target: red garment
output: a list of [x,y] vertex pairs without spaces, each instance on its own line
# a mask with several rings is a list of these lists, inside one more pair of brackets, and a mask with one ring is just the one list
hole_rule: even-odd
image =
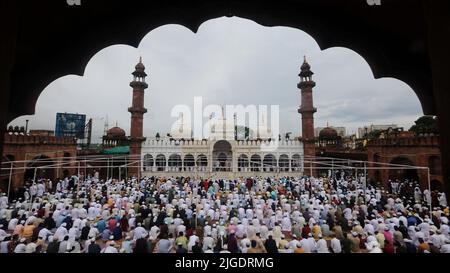
[[188,238],[193,235],[193,231],[192,228],[190,228],[186,230],[186,237]]
[[109,220],[108,224],[108,228],[112,233],[115,228],[117,224],[117,220],[115,218],[111,218],[113,219]]
[[38,210],[37,215],[38,218],[43,218],[45,215],[45,208],[42,208]]
[[304,238],[308,238],[308,234],[311,233],[311,227],[310,229],[309,225],[306,225],[302,230],[302,237]]
[[393,254],[395,254],[395,247],[394,249],[393,245],[389,244],[386,244],[384,249],[383,250],[384,253]]
[[384,231],[383,235],[384,235],[386,241],[388,241],[388,244],[393,245],[393,235],[388,231]]
[[120,223],[121,225],[122,230],[125,232],[127,232],[129,227],[128,222],[128,220],[124,215],[121,219]]
[[250,191],[252,186],[252,180],[251,179],[247,179],[246,184],[247,190]]

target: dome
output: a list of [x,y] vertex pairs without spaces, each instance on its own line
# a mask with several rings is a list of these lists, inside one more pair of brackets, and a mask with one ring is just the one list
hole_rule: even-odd
[[301,69],[301,71],[307,71],[311,69],[311,66],[306,61],[302,64]]
[[327,128],[322,129],[319,134],[319,138],[328,139],[334,139],[338,138],[338,134],[336,130],[330,127],[325,127]]
[[145,67],[143,63],[141,62],[139,62],[135,67],[136,71],[144,71],[145,69]]
[[126,136],[126,134],[124,130],[122,128],[118,127],[113,127],[107,131],[107,136],[110,137],[122,138]]
[[210,129],[209,140],[213,140],[234,139],[235,130],[234,126],[235,127],[233,123],[228,121],[225,118],[221,117],[219,119],[215,120],[210,123]]

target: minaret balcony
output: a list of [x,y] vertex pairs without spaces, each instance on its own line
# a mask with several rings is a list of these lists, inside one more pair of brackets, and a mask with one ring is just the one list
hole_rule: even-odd
[[148,110],[146,108],[136,107],[129,107],[128,110],[128,112],[132,113],[143,114],[147,113]]
[[134,81],[130,83],[131,84],[129,85],[135,89],[146,89],[148,88],[148,84],[146,82],[142,81]]
[[317,112],[317,108],[313,107],[301,107],[298,109],[298,113],[302,114],[305,113],[315,113]]
[[313,81],[301,81],[303,82],[298,83],[297,87],[300,89],[308,88],[312,88],[316,86],[316,83]]

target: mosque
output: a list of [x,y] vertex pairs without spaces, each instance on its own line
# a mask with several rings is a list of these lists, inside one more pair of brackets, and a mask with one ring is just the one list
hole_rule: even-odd
[[[203,139],[193,139],[191,127],[181,122],[179,128],[173,129],[171,133],[163,137],[159,136],[148,138],[143,136],[143,130],[144,114],[148,111],[144,106],[144,93],[147,88],[145,67],[141,58],[133,73],[133,81],[129,84],[133,88],[132,105],[128,110],[131,114],[131,122],[130,135],[127,139],[129,143],[130,158],[141,159],[129,164],[129,174],[137,176],[195,176],[221,178],[229,178],[243,176],[297,176],[310,171],[311,163],[306,162],[315,156],[314,119],[314,114],[317,110],[313,105],[313,96],[312,91],[316,84],[312,79],[313,73],[305,57],[300,74],[300,82],[297,86],[301,94],[301,105],[298,111],[302,118],[302,137],[273,137],[271,130],[264,121],[258,125],[255,134],[243,139],[237,137],[236,123],[226,119],[222,108],[222,116],[211,123],[209,135]],[[269,151],[261,148],[274,143],[277,142],[276,148]],[[123,139],[123,129],[120,133]]]

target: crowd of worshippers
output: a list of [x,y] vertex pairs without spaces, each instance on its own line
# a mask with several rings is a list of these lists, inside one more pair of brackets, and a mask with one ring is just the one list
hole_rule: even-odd
[[12,201],[2,192],[0,199],[0,253],[450,253],[449,210],[445,194],[427,191],[422,192],[415,183],[407,181],[390,181],[387,188],[371,186],[351,177],[336,179],[304,177],[217,179],[205,179],[152,177],[139,179],[133,178],[125,180],[99,180],[97,176],[80,179],[74,176],[54,183],[47,179],[41,179],[26,188],[21,195],[15,194]]

